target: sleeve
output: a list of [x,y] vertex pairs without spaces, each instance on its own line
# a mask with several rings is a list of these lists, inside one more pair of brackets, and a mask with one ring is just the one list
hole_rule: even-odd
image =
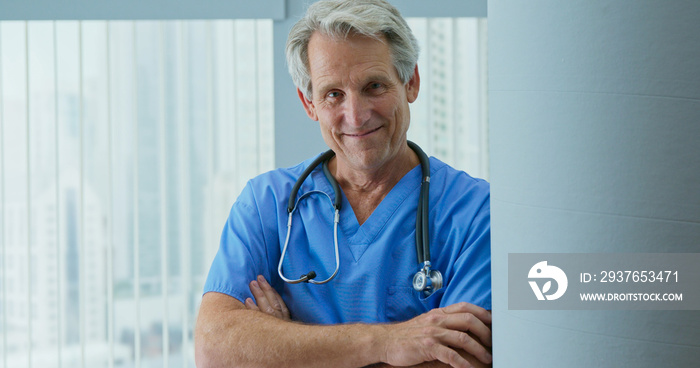
[[473,218],[464,243],[452,266],[445,293],[440,303],[440,308],[463,301],[480,306],[488,310],[492,310],[491,269],[490,213],[490,201],[488,191]]
[[223,230],[219,249],[212,263],[204,288],[203,292],[217,292],[229,295],[243,302],[249,297],[253,297],[247,284],[259,274],[267,275],[267,253],[261,217],[256,205],[253,190],[249,182],[233,205]]

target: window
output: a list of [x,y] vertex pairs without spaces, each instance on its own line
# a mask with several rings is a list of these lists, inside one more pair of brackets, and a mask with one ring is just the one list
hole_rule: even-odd
[[[192,329],[205,278],[230,206],[248,179],[275,166],[275,109],[273,75],[287,75],[273,64],[273,33],[289,29],[270,20],[210,20],[198,21],[0,21],[0,352],[0,367],[193,367]],[[408,136],[431,154],[478,177],[487,177],[486,80],[486,21],[482,18],[409,18],[421,46],[421,90],[419,100],[411,105],[412,125]],[[291,103],[300,110],[296,95],[290,90]]]
[[411,106],[411,126],[408,133],[409,139],[419,144],[428,153],[459,169],[464,170],[472,176],[488,179],[488,148],[486,71],[486,18],[409,18],[408,22],[418,40],[421,50],[418,64],[421,83],[419,97]]
[[[230,206],[247,179],[273,167],[272,51],[271,20],[239,20],[235,21],[41,21],[0,23],[0,85],[2,232],[0,320],[5,346],[0,366],[85,367],[131,366],[172,367],[193,366],[192,328],[202,286]],[[49,289],[56,294],[57,303],[41,303]],[[7,315],[7,309],[32,312],[17,319]],[[7,268],[12,255],[22,267]]]

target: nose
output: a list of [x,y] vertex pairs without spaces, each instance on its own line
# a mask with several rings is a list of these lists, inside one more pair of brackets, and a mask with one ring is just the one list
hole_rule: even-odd
[[359,94],[350,93],[346,96],[344,109],[344,113],[346,122],[353,126],[359,127],[365,124],[370,119],[371,113],[371,104],[368,98]]

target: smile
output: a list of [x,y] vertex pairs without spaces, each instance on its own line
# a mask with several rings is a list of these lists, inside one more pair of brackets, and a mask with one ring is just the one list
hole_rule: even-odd
[[366,132],[355,134],[344,134],[347,136],[351,137],[355,137],[359,138],[368,136],[382,128],[380,127],[379,127],[372,130]]

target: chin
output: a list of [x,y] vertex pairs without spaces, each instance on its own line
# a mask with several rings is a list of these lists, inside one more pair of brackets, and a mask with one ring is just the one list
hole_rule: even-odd
[[382,165],[386,163],[386,152],[381,152],[371,151],[369,152],[365,152],[352,156],[352,162],[353,166],[362,168],[367,169],[373,169],[381,167]]

